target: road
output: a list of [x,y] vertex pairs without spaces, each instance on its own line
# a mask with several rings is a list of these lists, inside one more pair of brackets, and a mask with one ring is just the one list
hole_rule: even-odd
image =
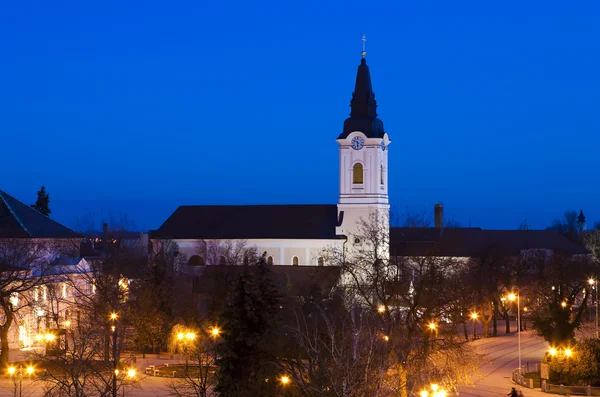
[[[511,379],[512,370],[518,366],[518,344],[517,333],[502,335],[495,338],[481,339],[473,343],[477,344],[480,352],[485,354],[485,362],[481,368],[481,375],[474,379],[474,386],[462,388],[459,392],[461,396],[478,397],[506,396],[513,385]],[[548,349],[548,344],[538,337],[531,331],[521,332],[521,347],[522,361],[524,365],[528,362],[532,364],[538,363],[540,359]],[[126,395],[136,397],[169,396],[168,379],[156,377],[145,377],[140,382],[140,387],[128,389]],[[43,395],[42,384],[23,380],[22,397],[37,397]],[[0,397],[13,397],[12,381],[4,377],[0,377]],[[143,373],[143,368],[151,363],[160,364],[149,359],[137,361],[138,373]],[[549,396],[546,394],[526,389],[522,389],[526,397]]]
[[[514,385],[511,379],[512,370],[518,367],[518,342],[517,333],[493,338],[483,339],[476,342],[480,352],[486,355],[486,362],[481,368],[481,374],[479,378],[474,379],[475,385],[459,390],[461,396],[485,397],[498,396],[505,396]],[[531,331],[521,332],[521,359],[523,365],[538,363],[548,349],[548,344]],[[541,395],[548,395],[543,393],[522,388],[525,397]]]

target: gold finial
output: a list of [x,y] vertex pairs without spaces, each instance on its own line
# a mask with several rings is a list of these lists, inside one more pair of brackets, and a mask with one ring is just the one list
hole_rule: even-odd
[[366,36],[364,33],[362,36],[362,52],[361,54],[363,58],[366,56]]

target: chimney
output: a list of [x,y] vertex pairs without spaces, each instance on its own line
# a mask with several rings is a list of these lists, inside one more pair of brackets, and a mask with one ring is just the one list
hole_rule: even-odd
[[438,228],[442,228],[443,226],[443,204],[439,203],[434,205],[434,227]]

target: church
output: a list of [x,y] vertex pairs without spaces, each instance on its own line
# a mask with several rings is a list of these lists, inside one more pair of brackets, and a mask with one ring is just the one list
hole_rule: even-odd
[[339,198],[337,204],[308,205],[266,205],[180,206],[157,230],[149,232],[150,241],[173,240],[192,266],[215,265],[231,265],[224,256],[211,254],[211,247],[226,242],[233,244],[244,242],[245,246],[266,254],[268,264],[281,266],[280,272],[287,266],[328,266],[322,252],[332,248],[339,252],[348,252],[349,245],[358,243],[356,236],[364,222],[376,221],[377,227],[389,237],[389,247],[383,255],[390,257],[432,256],[462,258],[479,258],[493,252],[516,256],[531,250],[549,250],[569,255],[588,255],[587,249],[554,230],[484,230],[478,227],[460,228],[444,228],[442,203],[434,206],[434,227],[390,227],[388,151],[391,141],[378,114],[370,73],[363,50],[361,61],[357,71],[355,85],[350,104],[350,116],[344,121],[342,131],[337,137],[339,156]]
[[268,263],[275,265],[308,266],[327,266],[321,254],[325,248],[340,248],[350,240],[362,221],[375,218],[388,225],[390,205],[388,195],[388,149],[391,142],[377,113],[377,105],[371,81],[370,71],[363,51],[350,104],[351,109],[350,116],[345,120],[342,131],[337,137],[339,148],[339,199],[337,204],[307,205],[267,205],[181,206],[156,230],[148,233],[152,241],[168,239],[174,241],[190,261],[190,265],[226,265],[224,256],[215,258],[208,252],[211,244],[222,242],[243,242],[248,247],[256,248],[257,252],[266,254]]

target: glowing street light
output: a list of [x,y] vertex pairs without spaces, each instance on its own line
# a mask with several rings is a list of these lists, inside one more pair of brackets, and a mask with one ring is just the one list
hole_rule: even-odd
[[419,394],[420,396],[421,397],[446,397],[447,393],[444,389],[440,388],[438,384],[431,384],[430,387],[432,393],[425,389],[421,390]]
[[127,375],[130,379],[131,378],[135,377],[136,373],[136,370],[134,369],[130,369],[127,371]]
[[473,321],[473,338],[475,341],[476,337],[476,321],[478,317],[478,315],[476,312],[472,312],[470,316]]
[[567,304],[564,300],[562,303],[561,301],[561,306],[562,308],[566,308]]
[[428,324],[429,329],[433,331],[434,330],[438,327],[437,326],[435,323],[432,322]]
[[284,386],[290,383],[290,378],[287,376],[285,375],[280,378],[280,381]]
[[520,334],[521,330],[520,311],[520,293],[519,293],[515,295],[514,293],[510,293],[507,298],[511,301],[517,300],[517,317],[518,339],[518,350],[519,370],[519,374],[521,374],[522,367],[521,356],[521,341]]
[[551,356],[555,356],[557,353],[557,349],[555,348],[550,348],[549,353]]
[[194,340],[196,336],[196,334],[191,332],[187,332],[189,333],[185,333],[187,334],[185,335],[188,340]]
[[110,319],[114,321],[115,320],[116,320],[118,316],[117,313],[114,312],[110,314]]
[[387,310],[386,309],[384,305],[380,305],[377,310],[378,310],[379,313],[383,313]]
[[[599,338],[599,317],[598,296],[598,288],[597,279],[589,278],[588,283],[593,287],[596,292],[595,296],[596,316],[595,328],[596,330],[596,338]],[[592,295],[593,299],[594,295]]]
[[217,327],[212,327],[210,331],[211,335],[215,338],[219,336],[220,334],[220,329]]
[[573,353],[571,349],[565,349],[564,353],[567,358],[570,357],[571,357],[572,353]]
[[[17,387],[19,391],[18,395],[22,397],[22,386],[23,370],[24,368],[22,364],[17,368],[11,365],[8,369],[8,373],[11,377],[15,376],[14,380],[15,388],[14,393],[15,397],[17,396]],[[32,375],[34,372],[34,366],[28,366],[25,370],[28,375]]]
[[384,334],[383,338],[386,342],[389,341],[389,336],[385,335]]

